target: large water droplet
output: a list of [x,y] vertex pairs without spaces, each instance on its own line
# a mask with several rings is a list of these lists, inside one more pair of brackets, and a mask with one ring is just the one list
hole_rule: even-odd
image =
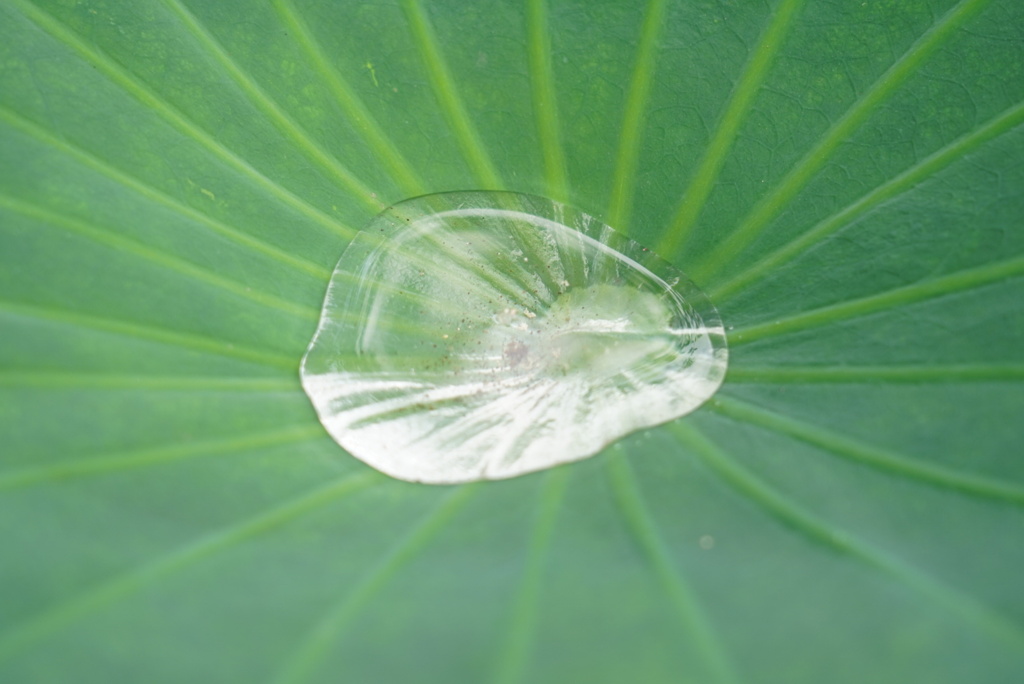
[[636,430],[669,421],[694,410],[718,389],[726,372],[727,350],[721,320],[709,300],[686,277],[654,254],[582,212],[547,199],[510,193],[462,192],[426,196],[399,203],[376,217],[344,251],[330,282],[319,326],[302,364],[302,383],[329,434],[350,453],[394,478],[431,483],[454,483],[510,477],[591,456],[608,444]]

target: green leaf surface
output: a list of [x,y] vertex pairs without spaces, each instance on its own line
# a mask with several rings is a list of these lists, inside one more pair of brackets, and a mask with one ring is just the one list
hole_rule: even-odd
[[[471,682],[1000,683],[1024,680],[1024,479],[1020,419],[1024,405],[1024,7],[1018,0],[514,1],[142,0],[8,0],[0,5],[0,601],[0,680],[14,682]],[[363,466],[328,439],[298,383],[298,363],[313,332],[330,270],[355,231],[392,202],[427,192],[502,188],[568,201],[659,251],[711,294],[730,333],[730,374],[715,400],[683,420],[634,435],[588,461],[514,480],[434,488],[391,480]]]

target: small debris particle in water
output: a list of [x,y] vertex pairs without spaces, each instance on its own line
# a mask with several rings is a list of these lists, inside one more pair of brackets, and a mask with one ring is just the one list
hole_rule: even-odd
[[[708,298],[682,274],[653,253],[578,210],[543,198],[510,193],[464,192],[424,196],[394,205],[376,217],[348,246],[333,273],[318,329],[301,364],[302,383],[326,429],[344,449],[377,469],[403,480],[442,484],[506,478],[585,458],[632,432],[672,420],[694,410],[714,394],[724,378],[728,353],[722,323]],[[700,548],[710,548],[714,538],[703,536]]]

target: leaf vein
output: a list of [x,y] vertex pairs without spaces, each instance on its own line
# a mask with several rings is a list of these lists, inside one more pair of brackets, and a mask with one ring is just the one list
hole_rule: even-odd
[[962,25],[981,10],[991,0],[962,0],[919,38],[853,105],[838,121],[829,128],[818,143],[796,163],[773,191],[760,201],[734,231],[719,243],[706,259],[691,268],[690,275],[697,282],[709,281],[751,243],[759,234],[807,184],[848,137],[861,126],[879,105],[887,99]]
[[736,682],[737,678],[717,637],[687,583],[676,568],[655,523],[651,518],[633,474],[620,446],[617,453],[608,460],[608,475],[617,502],[630,532],[645,555],[649,564],[668,595],[679,618],[686,629],[690,631],[708,661],[707,667],[714,675],[716,682]]
[[812,384],[817,383],[946,383],[969,382],[1011,382],[1024,380],[1024,365],[954,365],[920,366],[784,366],[763,367],[729,368],[727,381],[734,383]]
[[178,16],[186,27],[252,100],[288,138],[312,160],[352,192],[366,206],[375,212],[383,209],[384,204],[373,191],[333,155],[328,152],[291,116],[232,58],[216,38],[180,0],[164,0],[170,8]]
[[438,40],[419,0],[402,0],[402,5],[415,42],[424,60],[428,76],[440,104],[470,165],[485,189],[499,190],[503,187],[498,174],[466,110],[451,73],[441,53]]
[[949,468],[927,464],[915,459],[889,452],[858,441],[761,408],[749,403],[718,396],[710,405],[711,409],[736,421],[749,424],[791,437],[852,461],[864,464],[885,472],[895,474],[931,485],[978,497],[1009,502],[1019,506],[1024,504],[1024,488],[1008,485],[984,476],[971,475]]
[[801,255],[873,209],[907,191],[927,178],[936,174],[980,146],[1013,129],[1024,121],[1024,103],[1020,103],[974,131],[962,137],[926,158],[814,226],[797,238],[768,255],[718,287],[709,288],[708,294],[717,302],[722,302],[753,282],[764,277],[771,271]]
[[471,495],[478,491],[475,485],[464,485],[456,488],[446,496],[428,517],[410,530],[403,539],[368,572],[351,591],[346,593],[341,600],[330,606],[327,613],[311,631],[274,680],[280,684],[292,684],[307,680],[326,655],[332,644],[337,641],[363,608],[430,540],[434,538],[466,503]]
[[0,371],[0,388],[65,389],[78,388],[124,390],[170,391],[235,391],[258,392],[291,392],[300,391],[297,379],[272,377],[188,376],[168,375],[164,376],[132,374],[128,375],[92,372],[73,372],[39,370],[35,371]]
[[558,468],[546,474],[540,492],[537,513],[528,547],[523,578],[512,602],[512,616],[498,660],[494,681],[500,684],[511,684],[522,681],[537,627],[537,616],[544,570],[556,521],[567,483],[569,471],[565,468]]
[[218,234],[238,244],[251,249],[320,279],[327,279],[330,275],[330,271],[317,264],[292,254],[224,223],[201,211],[195,209],[114,167],[83,149],[57,137],[52,133],[18,115],[5,107],[0,106],[0,119],[43,143],[56,149],[143,196],[211,229]]
[[552,199],[564,202],[568,197],[568,184],[565,157],[561,140],[556,92],[551,61],[550,33],[546,0],[527,0],[527,40],[528,60],[535,118],[544,165],[546,183]]
[[93,316],[61,308],[32,305],[0,300],[0,312],[81,327],[131,338],[138,338],[178,347],[247,361],[273,367],[295,370],[297,364],[295,359],[266,350],[245,347],[221,339],[192,334],[110,318]]
[[332,94],[367,142],[388,167],[392,175],[407,194],[414,197],[426,193],[425,185],[411,164],[395,146],[381,128],[349,83],[327,57],[323,49],[299,14],[291,0],[272,0],[272,4],[289,29],[290,33],[312,63]]
[[270,447],[315,439],[325,435],[321,426],[302,425],[234,438],[198,441],[94,457],[79,457],[72,461],[15,470],[0,474],[0,491],[12,490],[54,481],[64,482],[83,477],[109,474],[142,467],[167,464],[193,458],[219,456],[253,449]]
[[629,232],[628,220],[631,212],[639,158],[639,146],[642,134],[644,113],[647,108],[656,64],[657,45],[665,20],[666,0],[649,0],[638,44],[624,112],[610,194],[607,223],[617,230],[625,234]]
[[159,115],[181,132],[206,148],[237,171],[256,182],[275,197],[328,230],[346,239],[351,239],[356,231],[325,213],[283,186],[268,177],[222,144],[192,121],[178,109],[160,97],[133,74],[108,56],[97,49],[92,48],[68,27],[27,0],[14,0],[24,16],[93,65],[127,93]]
[[911,304],[976,288],[1019,276],[1024,274],[1024,256],[1013,259],[953,273],[949,275],[912,284],[875,295],[823,307],[777,320],[751,326],[735,331],[729,338],[730,345],[734,347],[824,325],[842,322],[897,306]]
[[84,237],[98,244],[127,253],[206,284],[269,308],[275,309],[303,319],[314,320],[318,319],[318,310],[289,301],[230,279],[222,277],[189,261],[178,258],[111,231],[102,229],[95,225],[75,218],[58,214],[0,193],[0,209],[4,209]]
[[687,189],[683,192],[681,201],[675,213],[670,226],[656,251],[667,258],[676,254],[686,242],[713,188],[741,126],[752,109],[754,100],[795,17],[805,0],[781,0],[769,25],[764,32],[737,82],[725,111],[706,149],[696,172]]
[[6,660],[82,618],[143,589],[214,554],[270,531],[316,509],[367,487],[379,478],[375,472],[365,472],[329,484],[290,500],[268,511],[201,538],[135,570],[117,576],[42,612],[0,637],[0,661]]
[[692,448],[696,456],[728,485],[785,526],[800,533],[811,541],[855,559],[884,573],[922,595],[942,605],[951,613],[970,622],[1018,652],[1024,644],[1024,631],[1017,625],[973,598],[894,557],[886,551],[874,547],[820,519],[811,512],[796,504],[787,501],[784,495],[761,481],[753,474],[727,455],[692,426],[678,422],[670,425],[670,431],[684,444]]

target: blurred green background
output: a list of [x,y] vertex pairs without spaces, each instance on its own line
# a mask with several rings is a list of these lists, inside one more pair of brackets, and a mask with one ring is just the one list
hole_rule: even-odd
[[[1021,457],[1024,359],[1024,5],[1017,0],[600,0],[394,0],[4,0],[0,16],[0,682],[629,682],[872,683],[1024,681],[1024,461]],[[330,270],[353,234],[385,205],[427,191],[505,189],[566,200],[658,250],[712,295],[730,333],[730,374],[715,400],[685,419],[634,435],[588,461],[512,480],[459,487],[418,486],[381,477],[339,449],[320,427],[298,383],[298,362],[313,332]]]

